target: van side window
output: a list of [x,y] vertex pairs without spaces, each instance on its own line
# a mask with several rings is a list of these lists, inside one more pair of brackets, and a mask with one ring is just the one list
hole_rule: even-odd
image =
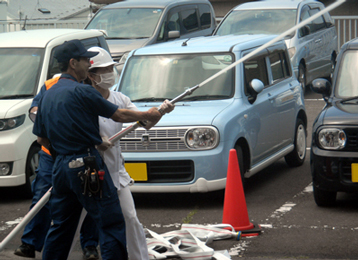
[[249,89],[250,83],[253,79],[257,79],[261,80],[264,84],[266,87],[268,84],[268,78],[265,59],[262,55],[259,57],[255,58],[248,61],[244,62],[244,72],[245,92],[246,96],[250,95]]
[[269,56],[271,71],[272,73],[273,83],[277,81],[281,80],[289,76],[290,76],[288,65],[284,52],[278,52],[274,53]]
[[185,10],[180,12],[182,19],[183,25],[185,29],[187,32],[191,32],[197,30],[198,30],[199,26],[198,22],[196,9],[188,9],[190,10]]
[[[312,23],[310,25],[310,32],[313,33],[323,29],[327,27],[326,26],[322,16],[321,16],[312,21]],[[309,11],[311,17],[312,16],[319,12],[319,8],[314,8]]]
[[211,10],[209,5],[201,4],[199,6],[199,11],[200,21],[201,29],[208,28],[210,28],[211,24]]

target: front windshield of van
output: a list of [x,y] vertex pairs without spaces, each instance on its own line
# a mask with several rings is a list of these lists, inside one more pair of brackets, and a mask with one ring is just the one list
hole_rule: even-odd
[[[124,70],[119,88],[122,93],[130,97],[133,102],[149,102],[162,101],[166,99],[171,100],[184,92],[188,89],[202,82],[216,73],[225,68],[234,62],[234,57],[230,54],[196,54],[176,55],[144,56],[135,56],[130,58]],[[232,68],[198,89],[189,96],[186,97],[182,100],[208,100],[227,99],[233,96],[234,92],[234,79],[233,70]]]
[[10,99],[33,97],[36,92],[37,82],[39,74],[41,70],[41,66],[44,49],[26,48],[28,49],[20,48],[0,48],[0,99]]
[[85,29],[94,29],[105,30],[107,35],[106,39],[134,39],[147,38],[151,37],[154,33],[155,29],[162,14],[163,9],[153,8],[118,8],[114,9],[102,9],[90,22]]
[[216,33],[217,35],[242,34],[280,34],[294,26],[296,22],[296,9],[262,9],[260,10],[239,10],[231,12],[228,16],[222,23],[218,29]]
[[358,67],[358,51],[353,50],[351,51],[347,51],[343,56],[340,67],[339,66],[339,71],[336,83],[335,92],[335,96],[342,98],[347,98],[354,97],[358,96],[358,73],[357,75]]

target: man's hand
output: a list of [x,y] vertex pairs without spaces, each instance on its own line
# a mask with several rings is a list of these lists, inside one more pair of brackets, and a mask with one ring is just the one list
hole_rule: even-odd
[[161,119],[162,115],[158,110],[157,108],[153,107],[146,112],[147,113],[146,117],[147,117],[145,129],[148,130],[151,128]]
[[169,113],[174,110],[174,104],[173,104],[167,99],[159,106],[159,110],[162,114],[163,115],[167,113]]
[[98,150],[103,151],[107,150],[109,148],[113,147],[113,144],[109,141],[107,136],[103,136],[105,137],[102,137],[102,143],[99,145],[97,147]]

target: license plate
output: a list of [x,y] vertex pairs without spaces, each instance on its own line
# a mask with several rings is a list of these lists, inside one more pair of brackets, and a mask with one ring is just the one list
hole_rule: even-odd
[[147,171],[147,167],[146,163],[125,163],[125,167],[127,171],[131,178],[135,181],[146,181],[148,180]]
[[358,182],[358,163],[352,163],[351,166],[351,174],[352,182]]

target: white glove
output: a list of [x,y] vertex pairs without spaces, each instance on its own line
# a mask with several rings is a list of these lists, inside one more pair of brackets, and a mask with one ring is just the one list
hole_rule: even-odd
[[162,114],[163,115],[167,113],[169,113],[174,110],[174,104],[173,104],[167,99],[159,106],[159,110]]

